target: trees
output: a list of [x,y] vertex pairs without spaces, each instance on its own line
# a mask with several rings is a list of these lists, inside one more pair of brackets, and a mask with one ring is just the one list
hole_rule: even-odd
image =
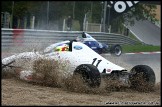
[[83,23],[85,15],[90,9],[90,2],[80,1],[78,1],[77,3],[76,1],[75,8],[76,6],[75,11],[75,19],[78,20],[79,20],[80,28],[81,31],[83,31]]
[[130,26],[134,25],[134,21],[137,20],[137,21],[140,20],[145,20],[149,19],[154,22],[158,20],[156,19],[155,18],[155,12],[154,14],[156,7],[157,6],[153,4],[149,4],[139,3],[139,4],[132,8],[127,12],[118,17],[110,22],[110,24],[112,27],[112,32],[117,33],[122,33],[123,27],[123,23],[127,24],[128,25],[132,25]]
[[[102,12],[102,6],[101,1],[49,1],[49,16],[49,20],[53,21],[57,20],[61,20],[68,17],[69,15],[71,16],[75,15],[74,19],[72,20],[78,20],[80,24],[81,32],[83,29],[83,23],[85,15],[88,11],[90,14],[90,20],[88,20],[92,23],[99,23],[101,22]],[[112,31],[115,32],[119,32],[123,23],[128,22],[131,24],[133,24],[134,20],[134,18],[138,20],[144,20],[148,18],[146,17],[150,17],[150,20],[155,20],[155,15],[153,11],[157,8],[156,7],[155,5],[140,3],[138,5],[133,8],[129,11],[123,14],[117,18],[111,21],[110,24],[112,27]],[[46,23],[47,17],[47,3],[48,1],[14,1],[14,13],[15,20],[18,19],[26,17],[29,17],[33,15],[36,17],[36,23],[40,20],[45,23]],[[6,11],[10,13],[11,15],[12,11],[12,3],[13,1],[2,1],[1,8],[3,9],[0,11],[4,12]],[[75,7],[74,5],[75,3]]]

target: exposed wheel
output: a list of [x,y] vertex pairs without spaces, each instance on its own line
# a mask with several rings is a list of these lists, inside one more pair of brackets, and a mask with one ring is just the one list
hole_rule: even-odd
[[95,87],[99,87],[101,82],[101,78],[100,73],[96,66],[89,64],[84,64],[80,65],[76,68],[74,72],[74,76],[78,74],[82,76],[81,77],[83,81],[83,84],[84,82],[87,86],[95,88]]
[[119,56],[122,54],[122,47],[119,45],[113,45],[110,50],[110,52],[112,55]]
[[155,84],[155,74],[151,67],[150,67],[146,65],[138,65],[136,66],[131,69],[130,76],[131,88],[135,89],[139,91],[148,91],[152,90]]

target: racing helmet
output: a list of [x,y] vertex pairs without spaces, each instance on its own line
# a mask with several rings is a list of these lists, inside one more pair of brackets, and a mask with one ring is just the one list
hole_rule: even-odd
[[69,46],[66,44],[62,44],[58,46],[55,48],[55,51],[68,51],[69,50]]

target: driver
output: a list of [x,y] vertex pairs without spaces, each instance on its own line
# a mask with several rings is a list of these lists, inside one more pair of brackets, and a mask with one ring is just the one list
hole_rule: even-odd
[[58,46],[53,50],[58,51],[68,51],[69,50],[69,46],[66,44],[62,44]]

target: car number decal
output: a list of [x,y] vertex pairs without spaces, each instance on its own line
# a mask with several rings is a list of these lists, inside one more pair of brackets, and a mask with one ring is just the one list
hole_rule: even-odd
[[[96,67],[98,67],[99,63],[103,60],[98,60],[97,65],[96,63]],[[94,58],[92,64],[93,65],[97,59],[98,58]]]

